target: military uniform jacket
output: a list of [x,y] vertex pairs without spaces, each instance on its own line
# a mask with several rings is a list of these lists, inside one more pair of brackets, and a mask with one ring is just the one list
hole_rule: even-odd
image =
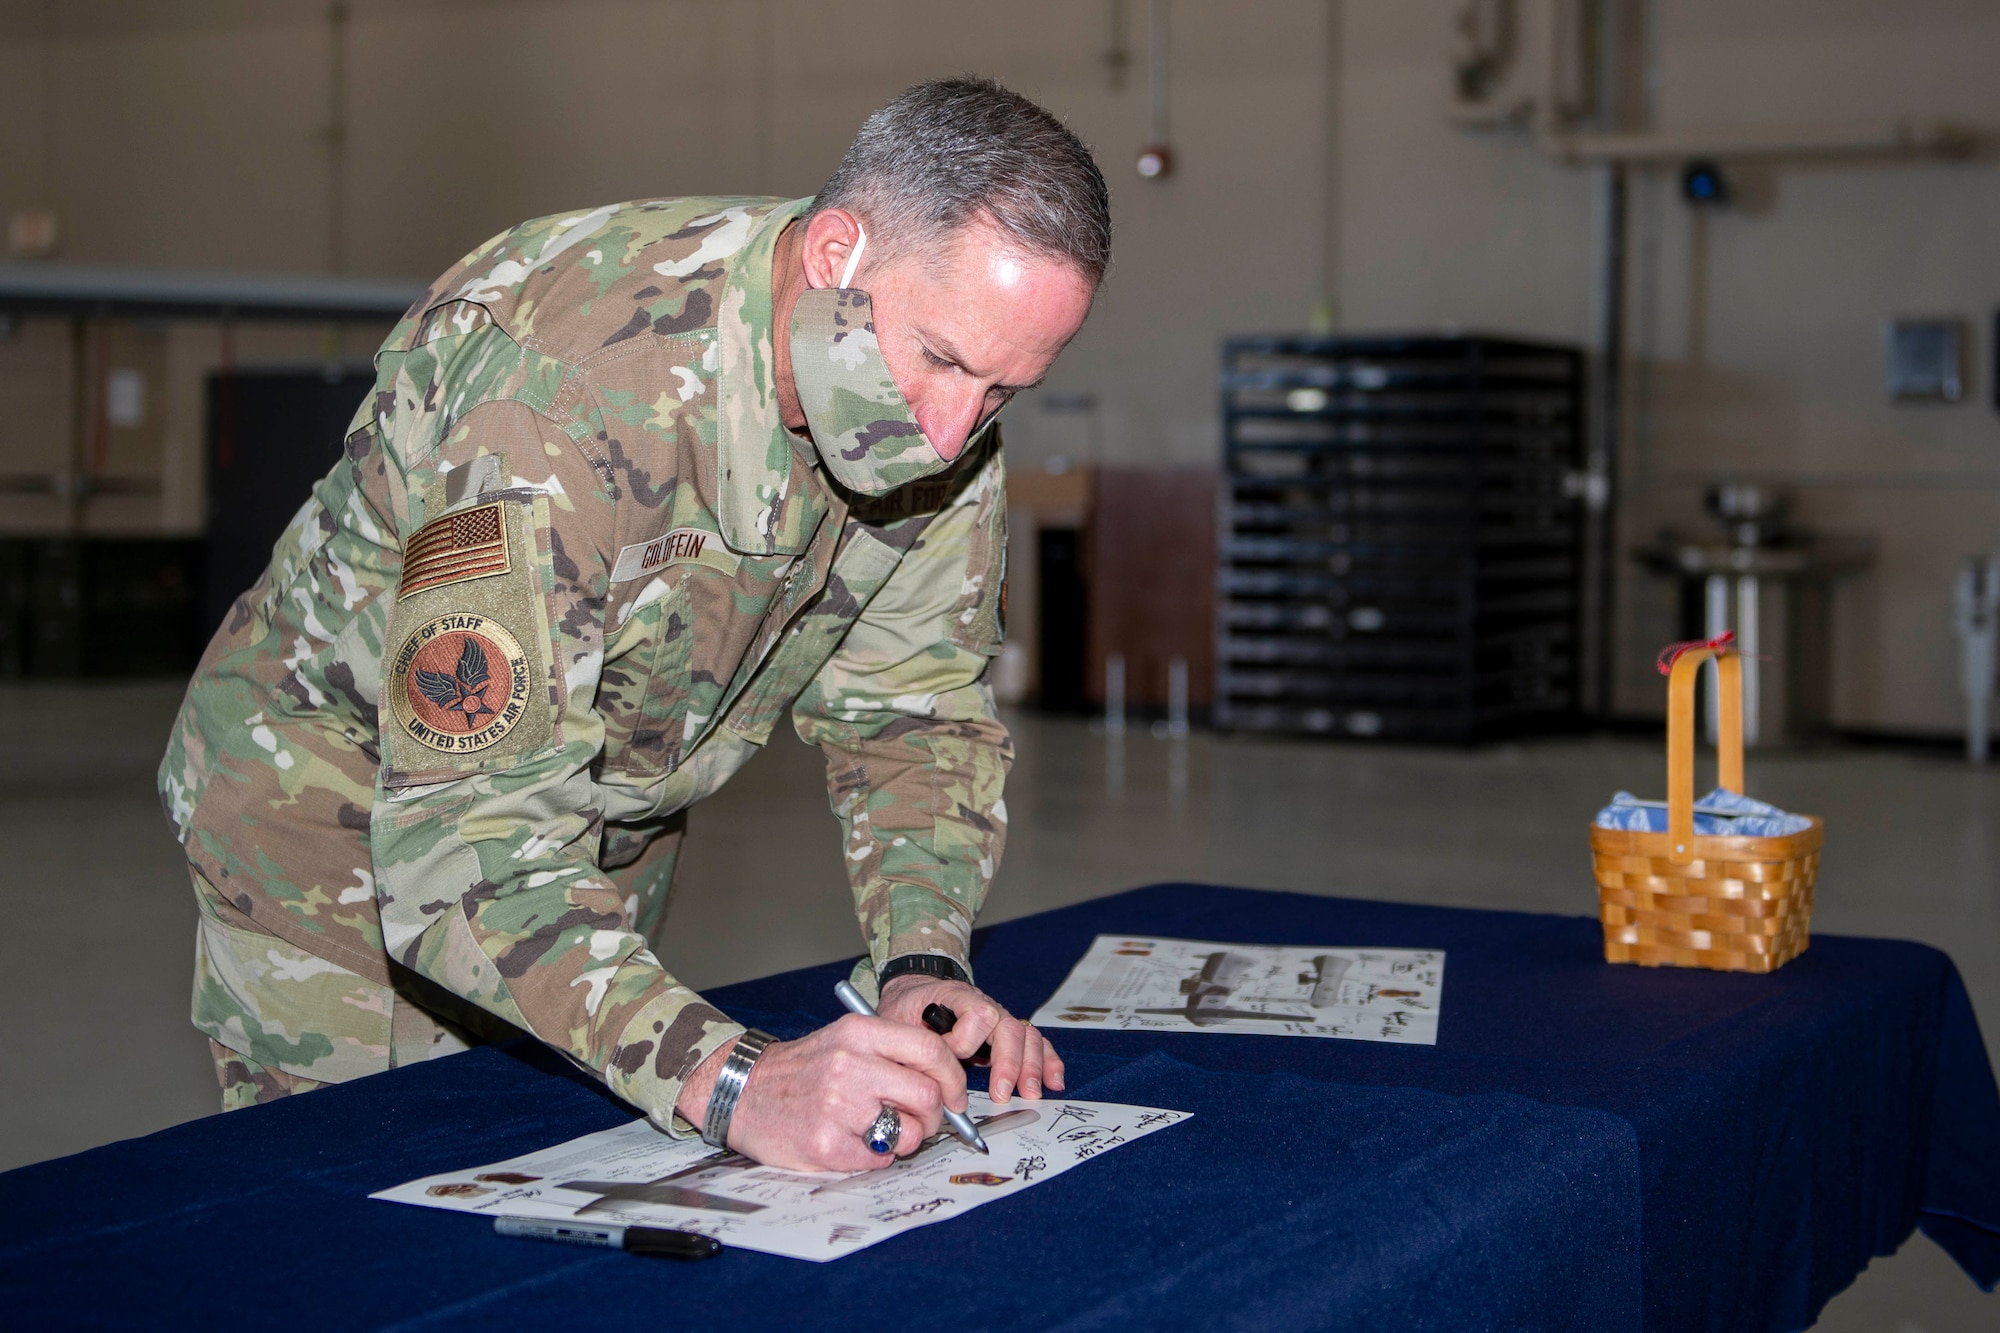
[[[789,707],[799,736],[823,749],[857,911],[873,961],[933,952],[966,964],[968,935],[1002,849],[1009,742],[981,676],[999,646],[1005,491],[997,434],[938,476],[870,502],[841,493],[779,417],[773,369],[772,254],[779,233],[810,201],[683,199],[638,202],[529,222],[482,246],[432,286],[377,354],[378,384],[351,424],[343,457],[290,524],[263,579],[237,602],[195,675],[160,772],[160,788],[207,911],[285,942],[269,959],[286,976],[326,964],[402,992],[411,972],[564,1050],[665,1126],[687,1072],[742,1030],[664,971],[648,943],[666,904],[648,846],[755,753]],[[311,1043],[312,1018],[267,1013],[210,1028],[228,1046],[246,1021],[310,1078],[354,1052],[360,1071],[390,1042],[389,1017],[352,1012],[353,1029]]]

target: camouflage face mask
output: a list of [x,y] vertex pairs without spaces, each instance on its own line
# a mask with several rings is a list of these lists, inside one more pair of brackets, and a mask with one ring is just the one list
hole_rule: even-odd
[[[823,464],[842,487],[863,496],[878,496],[941,471],[949,465],[927,439],[884,363],[872,321],[872,304],[867,292],[848,286],[866,242],[865,233],[850,253],[839,287],[804,291],[793,310],[789,335],[792,368],[800,403]],[[970,450],[992,423],[989,417],[966,443]]]

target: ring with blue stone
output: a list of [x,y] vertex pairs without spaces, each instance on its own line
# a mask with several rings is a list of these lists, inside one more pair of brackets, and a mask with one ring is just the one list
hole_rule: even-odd
[[900,1138],[901,1126],[900,1116],[894,1108],[884,1105],[880,1113],[873,1122],[864,1136],[864,1140],[870,1150],[879,1155],[887,1155],[893,1151]]

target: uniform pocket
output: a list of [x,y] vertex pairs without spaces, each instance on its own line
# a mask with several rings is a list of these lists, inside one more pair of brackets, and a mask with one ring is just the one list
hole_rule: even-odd
[[648,671],[631,738],[628,771],[649,776],[677,766],[689,743],[688,719],[691,696],[691,660],[694,631],[690,592],[684,577],[658,604],[650,649],[642,654]]
[[615,633],[600,678],[596,707],[605,725],[605,767],[648,779],[677,766],[692,744],[688,717],[696,696],[693,646],[697,616],[694,580],[700,572],[681,570],[657,577],[626,617],[624,625]]
[[194,1026],[215,1041],[262,1064],[299,1077],[326,1082],[346,1082],[390,1067],[391,988],[371,981],[266,933],[227,920],[215,889],[197,876],[198,923],[195,982],[191,1013]]
[[599,710],[606,724],[605,766],[644,779],[679,768],[712,731],[749,668],[758,638],[771,616],[784,614],[782,599],[795,562],[789,557],[755,557],[729,553],[730,568],[690,560],[656,575],[627,611],[613,611],[624,623],[615,633],[600,687]]
[[822,594],[791,625],[751,683],[730,709],[729,729],[756,744],[765,744],[779,719],[837,651],[854,622],[897,568],[904,555],[862,526],[853,524],[836,556]]

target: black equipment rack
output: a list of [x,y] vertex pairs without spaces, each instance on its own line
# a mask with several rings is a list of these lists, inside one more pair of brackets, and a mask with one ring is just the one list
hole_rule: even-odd
[[1223,357],[1224,486],[1217,591],[1216,725],[1226,729],[1470,743],[1501,735],[1563,728],[1577,716],[1583,513],[1580,486],[1585,362],[1575,348],[1490,337],[1273,337],[1229,339]]

